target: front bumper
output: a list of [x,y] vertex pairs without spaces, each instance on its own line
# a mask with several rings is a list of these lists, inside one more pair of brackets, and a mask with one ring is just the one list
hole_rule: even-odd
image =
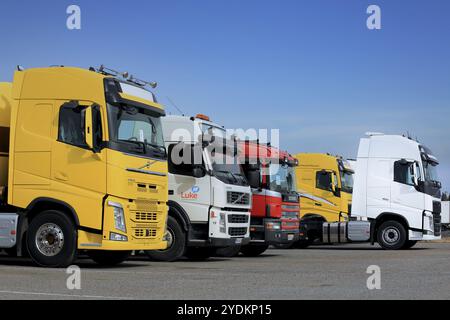
[[209,245],[212,247],[221,248],[237,246],[246,245],[250,243],[250,238],[232,238],[228,239],[218,238],[210,238]]
[[[78,248],[85,250],[97,250],[120,251],[143,250],[147,251],[154,250],[163,250],[167,248],[167,242],[165,239],[167,215],[167,206],[165,202],[155,200],[153,201],[148,200],[144,201],[140,200],[131,201],[111,196],[105,202],[104,212],[103,233],[98,235],[83,231],[78,231]],[[122,207],[126,227],[125,231],[116,229],[114,218],[113,208],[107,203],[114,202]],[[115,241],[110,239],[112,234],[119,235],[127,239],[123,241]]]
[[[297,220],[293,221],[293,220],[286,221],[279,219],[264,219],[264,225],[255,225],[251,226],[252,234],[252,243],[264,243],[268,245],[288,244],[299,240],[299,233],[298,222]],[[275,225],[281,225],[280,229],[274,229],[272,226]]]

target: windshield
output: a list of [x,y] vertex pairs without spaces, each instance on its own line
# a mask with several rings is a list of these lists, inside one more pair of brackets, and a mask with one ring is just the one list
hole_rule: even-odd
[[432,163],[430,162],[424,161],[423,166],[424,164],[424,168],[425,180],[428,182],[439,182],[439,180],[437,168],[437,164]]
[[129,153],[145,155],[151,157],[166,158],[160,115],[150,110],[127,105],[119,107],[108,105],[108,111],[110,139],[114,148],[113,149]]
[[342,191],[346,193],[352,193],[353,191],[353,187],[354,181],[353,176],[353,172],[345,170],[340,170],[341,181],[342,187]]
[[296,183],[295,170],[294,168],[287,165],[271,164],[269,168],[269,176],[270,180],[269,185],[270,190],[282,193],[283,194],[294,192],[297,192],[297,187]]
[[229,184],[237,185],[248,186],[248,183],[245,176],[243,171],[238,161],[237,156],[230,154],[226,154],[219,152],[212,152],[211,155],[212,164],[213,172],[214,176],[223,182]]

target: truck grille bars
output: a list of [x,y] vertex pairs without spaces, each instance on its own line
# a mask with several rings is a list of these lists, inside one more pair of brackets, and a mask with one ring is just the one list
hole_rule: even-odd
[[247,233],[247,228],[243,227],[245,228],[229,228],[229,235],[233,237],[241,236],[245,236]]
[[227,194],[227,202],[228,204],[237,205],[246,205],[250,204],[250,195],[251,194],[238,192],[228,191]]
[[247,215],[243,215],[233,214],[228,216],[228,222],[231,223],[240,224],[244,223],[248,223],[249,221],[249,216]]

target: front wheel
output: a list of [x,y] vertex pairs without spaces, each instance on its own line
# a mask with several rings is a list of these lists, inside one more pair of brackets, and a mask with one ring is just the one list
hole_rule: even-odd
[[71,265],[76,258],[77,248],[77,233],[73,222],[65,215],[58,211],[50,210],[41,213],[32,220],[29,226],[26,239],[27,247],[30,256],[35,263],[41,266],[46,267],[62,268]]
[[146,253],[150,259],[157,261],[173,262],[181,258],[185,252],[186,246],[186,235],[184,231],[175,218],[169,216],[168,220],[167,229],[167,238],[168,246],[165,250],[146,251]]
[[398,250],[402,249],[407,241],[407,233],[403,225],[396,221],[386,221],[378,228],[377,235],[377,239],[382,248],[386,250]]
[[248,246],[244,246],[241,248],[241,252],[244,256],[251,257],[256,257],[264,253],[269,247],[268,245],[246,245]]
[[127,260],[130,255],[131,255],[131,251],[89,251],[88,256],[98,264],[102,266],[114,266],[120,264],[126,260]]

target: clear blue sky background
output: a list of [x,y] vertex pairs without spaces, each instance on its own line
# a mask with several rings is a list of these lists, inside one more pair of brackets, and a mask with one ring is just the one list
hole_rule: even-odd
[[[1,46],[0,81],[11,80],[13,69],[18,64],[30,67],[60,64],[86,67],[104,64],[161,83],[157,93],[170,112],[176,111],[166,100],[167,95],[188,114],[205,113],[211,115],[214,120],[231,128],[281,128],[281,146],[291,152],[330,152],[352,157],[356,155],[359,138],[367,131],[379,131],[389,133],[411,133],[433,149],[442,162],[440,171],[446,190],[450,189],[450,49],[450,1],[376,0],[309,0],[275,1],[253,0],[187,0],[133,1],[97,0],[67,1],[61,0],[19,1],[1,0],[0,5]],[[78,4],[82,10],[82,31],[69,31],[66,27],[66,9],[69,4]],[[378,4],[382,10],[382,31],[369,31],[366,26],[368,4]]]

